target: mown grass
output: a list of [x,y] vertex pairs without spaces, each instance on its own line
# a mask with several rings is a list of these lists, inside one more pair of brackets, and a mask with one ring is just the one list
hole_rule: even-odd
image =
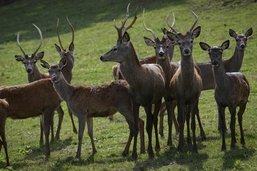
[[[189,10],[194,10],[199,16],[198,24],[202,26],[202,34],[194,41],[194,60],[198,62],[209,60],[207,54],[200,49],[198,43],[203,41],[213,45],[220,45],[224,40],[231,39],[231,46],[224,55],[226,59],[232,55],[235,47],[235,41],[228,34],[228,28],[244,33],[250,26],[254,29],[253,37],[248,43],[243,64],[241,70],[249,80],[251,87],[250,99],[244,117],[244,125],[246,144],[244,148],[239,144],[237,150],[229,150],[230,136],[227,137],[227,152],[220,152],[221,140],[217,128],[217,113],[215,101],[213,97],[213,91],[203,91],[200,100],[200,110],[202,120],[207,137],[206,141],[198,141],[199,153],[194,155],[190,152],[178,153],[176,149],[177,139],[174,134],[174,147],[170,148],[166,146],[166,137],[161,140],[161,153],[152,160],[147,160],[147,154],[139,155],[138,161],[134,162],[128,157],[122,157],[121,153],[127,139],[128,129],[123,117],[115,114],[115,121],[111,122],[105,118],[94,119],[94,135],[98,151],[94,159],[90,158],[91,148],[90,142],[85,130],[82,154],[82,161],[78,161],[74,158],[77,145],[77,136],[72,133],[71,124],[68,115],[65,116],[61,134],[61,140],[51,144],[51,157],[49,161],[44,161],[44,148],[39,146],[39,118],[20,120],[7,119],[6,130],[11,167],[5,168],[5,156],[2,149],[0,156],[0,169],[13,170],[257,170],[257,138],[256,131],[257,117],[256,113],[257,109],[256,105],[257,99],[256,59],[257,50],[255,37],[257,28],[256,17],[257,4],[249,0],[237,1],[222,0],[210,1],[199,0],[159,1],[147,0],[149,1],[131,1],[131,15],[133,15],[135,7],[139,5],[138,19],[133,28],[128,32],[140,58],[154,53],[153,49],[145,45],[142,36],[152,36],[143,30],[142,19],[142,8],[146,9],[145,17],[146,23],[161,37],[161,27],[166,27],[165,21],[166,15],[174,11],[176,18],[175,28],[181,32],[187,31],[194,20]],[[55,33],[56,18],[60,17],[60,28],[63,44],[67,48],[71,37],[69,28],[65,20],[65,15],[69,17],[75,28],[75,63],[72,83],[77,85],[86,84],[95,85],[112,81],[111,67],[114,63],[101,63],[99,57],[110,49],[116,42],[117,33],[113,26],[114,17],[119,21],[124,15],[128,1],[108,0],[88,1],[78,0],[72,2],[68,0],[47,0],[39,2],[31,0],[20,0],[7,6],[0,7],[0,86],[7,86],[27,83],[27,76],[21,63],[15,62],[14,55],[21,53],[16,45],[16,33],[21,32],[21,43],[27,53],[32,53],[37,45],[39,36],[31,24],[36,23],[43,31],[44,41],[41,50],[45,52],[45,60],[56,63],[59,59],[53,44],[57,42],[56,31]],[[179,53],[177,47],[173,61],[179,61]],[[145,119],[145,114],[141,110],[140,116]],[[239,138],[239,130],[237,126],[237,138]],[[67,114],[66,105],[62,106]],[[40,68],[42,72],[46,71]]]

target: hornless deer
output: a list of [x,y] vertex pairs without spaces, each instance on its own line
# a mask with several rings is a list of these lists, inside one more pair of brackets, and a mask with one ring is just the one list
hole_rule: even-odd
[[198,106],[199,98],[202,88],[202,80],[199,72],[195,66],[192,55],[193,44],[193,40],[199,36],[201,31],[201,26],[194,28],[198,20],[197,15],[193,13],[196,19],[193,25],[187,33],[185,34],[178,33],[174,28],[170,27],[173,32],[167,32],[168,37],[172,40],[176,41],[180,48],[181,56],[181,63],[179,67],[172,78],[170,82],[171,93],[173,98],[177,100],[179,131],[179,137],[178,150],[181,151],[183,150],[184,142],[184,124],[187,119],[187,141],[189,145],[191,145],[191,141],[189,125],[190,118],[191,116],[191,127],[193,135],[193,151],[197,152],[196,138],[195,133],[195,115],[198,111]]
[[[168,123],[169,127],[168,132],[168,145],[172,145],[172,121],[174,122],[175,128],[178,128],[178,124],[174,112],[176,104],[176,102],[170,95],[169,90],[170,92],[169,83],[170,81],[177,69],[177,65],[171,64],[170,62],[170,58],[173,58],[169,56],[168,50],[173,53],[175,44],[175,40],[170,40],[165,33],[161,40],[157,37],[154,31],[146,26],[144,19],[144,10],[143,12],[143,23],[145,30],[151,33],[154,39],[153,40],[149,38],[145,37],[144,36],[145,43],[149,46],[153,47],[155,49],[156,63],[160,65],[164,71],[165,75],[165,91],[166,91],[164,96],[167,112],[168,110]],[[160,126],[160,133],[163,133],[163,130],[161,130],[162,127]],[[161,121],[163,122],[163,117],[161,117]],[[173,26],[175,22],[175,18],[173,24]],[[163,125],[163,123],[160,123],[160,125]]]
[[60,105],[61,100],[55,91],[52,83],[50,79],[42,79],[28,84],[3,88],[0,88],[0,99],[6,99],[4,101],[0,100],[0,141],[4,148],[6,156],[6,162],[8,166],[10,165],[9,160],[8,154],[7,145],[5,134],[5,125],[7,117],[14,119],[24,119],[42,115],[44,115],[43,120],[43,125],[45,137],[45,150],[46,160],[50,156],[49,137],[50,125],[52,125],[54,112]]
[[[81,147],[85,126],[85,122],[87,122],[88,133],[91,141],[93,151],[92,155],[96,154],[96,150],[93,137],[93,117],[105,117],[113,114],[119,112],[125,117],[127,122],[129,126],[130,132],[128,141],[126,146],[123,152],[123,155],[127,155],[129,151],[129,147],[132,139],[135,135],[135,130],[136,126],[134,120],[133,109],[132,104],[132,100],[129,93],[128,86],[126,81],[115,81],[110,84],[98,86],[93,86],[89,87],[83,86],[73,86],[68,83],[65,79],[61,71],[66,64],[66,60],[61,60],[59,65],[49,65],[46,61],[41,60],[41,65],[48,69],[54,88],[61,98],[66,101],[69,107],[72,111],[78,118],[79,123],[78,144],[76,158],[81,159]],[[144,123],[141,119],[138,126],[140,130],[141,146],[141,152],[144,152]]]
[[[21,51],[23,55],[15,55],[16,60],[23,63],[26,71],[27,73],[29,83],[40,79],[49,78],[49,75],[47,74],[42,74],[39,70],[36,64],[36,62],[44,57],[44,52],[37,53],[37,52],[40,48],[42,44],[43,37],[42,36],[41,30],[34,24],[33,25],[37,30],[39,32],[40,38],[40,43],[38,47],[35,51],[31,56],[27,55],[21,46],[19,40],[19,32],[17,35],[17,44]],[[59,120],[56,135],[56,139],[59,139],[60,135],[59,135],[62,122],[64,113],[60,105],[57,109]],[[44,118],[41,118],[40,125],[40,145],[43,145],[43,126],[42,119]],[[54,138],[53,128],[53,125],[51,125],[51,138],[52,142]],[[43,117],[42,114],[41,117]]]
[[242,117],[246,107],[250,93],[250,89],[249,84],[247,80],[243,74],[239,72],[226,72],[225,65],[222,60],[222,55],[223,51],[229,47],[229,39],[228,41],[223,42],[221,46],[215,46],[211,47],[206,43],[200,41],[200,45],[203,50],[208,51],[212,66],[214,76],[215,84],[215,99],[217,104],[219,117],[221,120],[222,144],[221,150],[226,150],[225,135],[225,107],[228,107],[229,111],[231,115],[230,127],[231,131],[231,148],[234,149],[236,144],[235,131],[235,126],[236,108],[239,107],[238,116],[238,121],[240,128],[241,140],[241,144],[244,146],[245,142],[242,124]]
[[[141,65],[139,62],[138,57],[129,36],[127,32],[132,26],[135,22],[137,18],[136,13],[131,24],[125,27],[126,22],[129,16],[129,6],[128,4],[126,17],[122,23],[121,27],[115,26],[118,33],[118,37],[117,44],[108,52],[99,58],[102,61],[114,61],[119,63],[121,72],[126,81],[128,82],[130,91],[133,98],[133,112],[135,115],[135,122],[138,122],[139,112],[139,107],[142,106],[144,107],[147,117],[147,122],[146,127],[148,135],[148,150],[147,148],[149,159],[154,157],[152,146],[152,129],[154,124],[156,139],[156,143],[155,150],[158,152],[160,148],[158,136],[158,130],[157,126],[158,120],[158,114],[161,104],[161,99],[164,94],[165,86],[165,75],[163,70],[160,65],[156,64],[147,64]],[[134,160],[137,158],[136,145],[137,135],[134,140],[134,147],[132,156]],[[154,111],[152,114],[152,104],[156,105]]]

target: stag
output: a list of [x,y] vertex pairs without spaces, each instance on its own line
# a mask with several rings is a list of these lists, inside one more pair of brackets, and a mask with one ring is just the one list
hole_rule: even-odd
[[[165,86],[165,75],[163,70],[160,65],[156,64],[147,64],[141,65],[139,62],[138,57],[131,41],[130,42],[130,37],[127,31],[131,28],[137,19],[137,15],[135,14],[134,18],[130,25],[125,26],[129,16],[129,4],[127,7],[127,13],[124,20],[123,20],[120,28],[115,23],[115,27],[118,33],[118,37],[117,44],[108,52],[99,58],[102,61],[113,61],[119,63],[121,72],[126,81],[128,82],[130,91],[133,99],[133,112],[135,116],[135,122],[138,123],[139,111],[139,107],[143,106],[145,110],[147,118],[146,128],[148,136],[148,146],[147,150],[149,158],[153,158],[154,156],[152,146],[152,134],[153,122],[156,136],[156,143],[155,150],[158,152],[160,149],[157,124],[158,120],[158,114],[161,104],[161,100],[164,94]],[[136,146],[137,138],[137,132],[134,143],[133,155],[132,153],[133,160],[137,158]],[[156,105],[154,111],[152,114],[152,104]],[[136,132],[139,130],[137,128]]]
[[235,131],[235,126],[236,108],[239,107],[239,110],[237,114],[238,118],[239,128],[240,126],[241,144],[244,146],[245,142],[242,124],[243,114],[245,110],[248,101],[250,90],[249,84],[246,78],[242,73],[238,72],[226,72],[225,67],[225,63],[223,63],[222,58],[223,51],[229,47],[229,40],[223,42],[221,46],[211,46],[204,42],[200,42],[200,46],[204,51],[208,51],[212,66],[214,76],[215,84],[215,99],[217,104],[218,110],[218,114],[221,121],[222,145],[221,150],[226,150],[225,135],[225,109],[227,106],[231,115],[230,127],[231,131],[231,148],[234,149],[236,144]]
[[168,37],[172,40],[176,41],[180,48],[181,56],[181,62],[177,70],[172,78],[170,82],[171,93],[172,97],[177,100],[179,131],[179,139],[178,150],[181,151],[183,150],[184,142],[184,127],[185,119],[187,122],[187,139],[188,145],[192,145],[189,126],[190,116],[191,118],[191,126],[193,137],[193,151],[197,152],[196,138],[195,133],[195,114],[197,114],[199,110],[198,107],[199,99],[202,88],[202,80],[199,72],[195,66],[192,55],[193,45],[193,40],[199,36],[201,31],[201,27],[199,26],[195,28],[196,22],[197,24],[198,19],[197,15],[193,12],[195,17],[195,21],[189,31],[185,34],[178,33],[173,27],[170,27],[173,32],[167,32]]

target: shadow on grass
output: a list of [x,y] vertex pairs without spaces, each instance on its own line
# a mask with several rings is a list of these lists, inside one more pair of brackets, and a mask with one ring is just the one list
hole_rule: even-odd
[[251,148],[246,148],[238,149],[238,147],[234,150],[230,150],[225,152],[223,158],[223,170],[237,169],[241,170],[243,168],[240,168],[240,162],[243,160],[247,160],[254,155],[255,151],[255,149]]
[[32,22],[36,24],[41,28],[44,38],[56,36],[56,20],[58,16],[60,19],[60,32],[66,31],[64,33],[70,32],[68,25],[65,20],[65,16],[69,16],[71,22],[73,23],[75,30],[79,30],[86,27],[99,22],[107,21],[111,21],[115,18],[119,19],[125,15],[126,9],[126,5],[131,1],[131,15],[134,14],[137,5],[139,8],[137,13],[141,13],[143,7],[147,9],[148,11],[165,7],[170,6],[173,8],[175,6],[185,2],[188,0],[179,0],[175,1],[161,0],[157,1],[151,0],[133,0],[135,1],[127,0],[97,0],[97,4],[95,0],[78,0],[74,2],[67,0],[57,1],[59,0],[47,0],[43,1],[25,0],[21,0],[6,6],[0,7],[0,12],[1,14],[0,19],[1,23],[4,27],[0,28],[0,44],[4,42],[16,41],[16,33],[21,31],[22,41],[34,39],[38,39],[38,35],[32,25]]

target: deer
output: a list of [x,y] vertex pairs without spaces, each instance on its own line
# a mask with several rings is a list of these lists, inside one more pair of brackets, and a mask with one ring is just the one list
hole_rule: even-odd
[[[247,42],[250,38],[252,36],[253,30],[254,29],[250,28],[244,33],[246,34],[237,34],[233,29],[229,29],[229,35],[233,38],[235,39],[236,43],[235,49],[233,54],[232,57],[226,60],[223,60],[224,66],[226,72],[239,72],[242,65],[244,55],[244,51],[246,47],[247,43]],[[203,90],[207,90],[214,89],[215,87],[214,77],[213,75],[212,68],[212,64],[209,62],[206,62],[202,63],[196,63],[197,67],[198,66],[201,71],[202,78],[203,84]],[[219,119],[218,126],[218,130],[221,130],[220,117]],[[225,127],[226,129],[226,125],[225,123]]]
[[43,115],[43,129],[45,137],[45,159],[48,160],[50,153],[49,137],[50,129],[50,125],[52,125],[54,111],[60,106],[61,100],[55,91],[52,84],[51,80],[48,78],[42,79],[27,84],[15,86],[7,87],[0,88],[0,147],[4,147],[6,158],[6,163],[8,167],[10,165],[7,146],[7,143],[5,135],[5,126],[7,118],[18,119],[24,119],[38,116]]
[[[168,111],[168,126],[169,124],[168,133],[168,139],[167,143],[168,145],[172,145],[172,120],[174,123],[175,128],[178,128],[178,124],[174,112],[176,104],[176,102],[170,95],[169,90],[170,92],[169,83],[170,81],[177,69],[177,65],[171,64],[170,62],[170,58],[173,58],[168,55],[173,55],[173,53],[175,44],[176,44],[174,40],[170,40],[167,36],[165,30],[162,31],[164,31],[164,35],[161,40],[157,37],[154,31],[146,26],[144,18],[144,9],[143,14],[143,21],[144,29],[149,32],[150,32],[153,38],[153,41],[151,38],[145,37],[144,36],[144,40],[147,46],[153,47],[155,49],[156,63],[160,65],[165,73],[165,90],[166,92],[164,97],[167,111]],[[160,123],[160,131],[159,133],[163,136],[163,125],[163,116],[161,117],[160,115],[160,120],[162,123]],[[175,18],[174,16],[174,20],[172,25],[176,24],[175,23]]]
[[[130,132],[127,144],[122,154],[124,156],[128,155],[130,144],[132,139],[135,135],[135,129],[138,125],[135,125],[133,112],[132,101],[131,97],[129,93],[127,82],[123,80],[111,82],[112,83],[104,85],[96,86],[74,86],[68,83],[63,74],[62,70],[65,66],[67,64],[65,59],[61,59],[58,65],[50,65],[45,61],[41,59],[41,64],[44,68],[48,69],[49,74],[55,90],[58,94],[67,104],[72,111],[78,119],[79,123],[78,142],[76,157],[81,161],[81,148],[84,131],[85,127],[85,123],[87,123],[88,133],[91,141],[92,149],[92,157],[97,151],[94,143],[93,134],[93,117],[106,117],[112,115],[117,112],[120,112],[125,118],[129,126]],[[144,122],[140,118],[138,128],[140,130],[141,146],[141,152],[144,153]]]
[[[243,146],[245,145],[244,133],[242,125],[243,115],[245,111],[249,96],[250,92],[250,87],[248,82],[245,76],[240,72],[226,72],[225,65],[226,64],[222,61],[223,51],[229,47],[229,40],[225,40],[220,46],[211,46],[204,42],[199,43],[201,48],[209,53],[209,57],[211,61],[215,84],[215,98],[218,110],[218,114],[221,122],[221,126],[222,142],[221,150],[224,151],[226,150],[225,135],[225,109],[227,106],[231,115],[230,121],[231,139],[231,149],[235,148],[236,141],[235,132],[235,125],[236,113],[237,113],[240,130],[240,137],[241,135],[240,141]],[[236,111],[236,107],[240,107],[238,113]]]
[[[100,60],[104,62],[111,61],[119,63],[119,67],[123,76],[129,85],[129,90],[133,100],[133,112],[135,116],[135,122],[138,122],[139,112],[139,107],[143,105],[146,115],[147,119],[146,128],[148,136],[148,145],[147,150],[149,159],[150,158],[151,160],[154,156],[152,145],[152,129],[154,124],[155,135],[156,141],[155,149],[158,154],[160,148],[158,136],[158,130],[157,126],[158,120],[158,115],[161,104],[161,101],[164,94],[165,86],[165,75],[163,70],[160,65],[156,64],[147,64],[141,65],[133,45],[130,39],[129,33],[127,31],[132,27],[135,22],[137,18],[137,12],[136,12],[132,21],[129,25],[125,26],[127,21],[129,17],[129,8],[130,4],[128,4],[126,13],[125,18],[119,28],[115,22],[115,29],[117,30],[118,36],[117,43],[111,50],[100,57]],[[137,151],[136,146],[137,138],[137,132],[134,141],[134,146],[133,150],[132,157],[135,161],[137,158]],[[152,103],[155,107],[152,113]],[[138,132],[138,129],[135,131]]]
[[187,142],[190,147],[192,145],[189,126],[189,122],[191,117],[191,128],[193,136],[193,144],[192,151],[197,152],[196,138],[195,133],[196,126],[195,125],[195,116],[199,111],[198,107],[199,99],[201,92],[202,88],[202,84],[201,73],[197,68],[194,63],[192,54],[193,46],[193,40],[199,36],[201,31],[201,26],[197,26],[195,29],[196,22],[197,24],[198,19],[197,15],[192,11],[195,17],[195,21],[189,31],[185,34],[179,33],[172,27],[169,28],[173,31],[171,32],[167,31],[167,35],[171,40],[175,40],[180,47],[181,57],[181,61],[179,66],[177,70],[171,80],[169,85],[171,89],[170,93],[172,97],[176,99],[177,103],[178,115],[179,130],[179,134],[178,151],[183,151],[184,143],[184,125],[186,119],[187,127]]

